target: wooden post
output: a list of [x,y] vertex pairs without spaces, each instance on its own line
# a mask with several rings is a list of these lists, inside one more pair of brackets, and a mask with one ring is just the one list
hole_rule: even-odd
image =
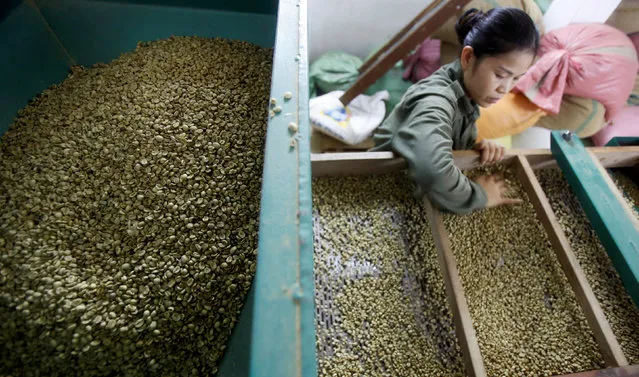
[[559,377],[639,377],[639,365],[633,365],[631,366],[621,367],[606,369],[583,372],[566,375],[558,376]]

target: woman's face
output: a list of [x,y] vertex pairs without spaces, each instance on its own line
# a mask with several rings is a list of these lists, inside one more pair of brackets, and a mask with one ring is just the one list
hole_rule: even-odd
[[461,58],[461,62],[464,75],[464,85],[468,93],[472,100],[482,107],[487,107],[495,103],[514,87],[519,79],[527,71],[534,61],[534,56],[532,52],[516,51],[495,56],[484,57],[478,63],[471,46],[466,46],[462,51]]

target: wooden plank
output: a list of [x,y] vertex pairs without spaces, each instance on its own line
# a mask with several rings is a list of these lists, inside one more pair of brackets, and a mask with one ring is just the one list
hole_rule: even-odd
[[375,61],[370,63],[367,69],[363,71],[355,83],[341,96],[340,100],[345,106],[349,103],[358,95],[362,93],[387,72],[401,59],[409,53],[415,47],[447,21],[450,17],[454,15],[456,10],[461,8],[467,4],[470,0],[444,0],[431,9],[428,13],[407,32],[402,35],[392,48],[380,55]]
[[447,231],[444,225],[441,213],[437,209],[433,207],[429,200],[425,198],[424,203],[431,228],[431,230],[438,253],[438,259],[444,280],[448,302],[452,312],[455,325],[456,334],[459,341],[466,369],[467,375],[473,377],[485,377],[486,373],[475,331],[473,327],[470,314],[465,297],[463,288],[450,242]]
[[[591,150],[586,150],[580,140],[576,136],[566,140],[560,132],[552,132],[551,137],[551,149],[565,176],[612,261],[622,280],[627,292],[639,307],[639,223],[624,200],[622,195],[605,170],[597,155]],[[620,149],[625,147],[616,147]]]
[[[404,160],[396,156],[391,152],[350,152],[348,153],[320,153],[311,155],[313,176],[334,176],[379,174],[391,172],[407,168]],[[636,165],[639,161],[639,146],[626,146],[624,147],[592,147],[588,148],[600,161],[605,168],[615,167],[627,167]],[[557,164],[550,150],[544,149],[512,149],[506,151],[503,163],[511,163],[515,157],[521,155],[527,157],[534,170],[546,168],[558,168]],[[456,166],[463,170],[471,169],[480,166],[478,152],[466,150],[453,152]]]
[[606,168],[592,151],[586,150],[603,179],[611,190],[616,199],[621,203],[622,203],[626,214],[629,218],[635,229],[639,232],[639,221],[634,215],[632,209],[628,206],[624,196],[617,185],[612,179],[608,173]]
[[311,154],[312,171],[313,177],[330,176],[340,176],[359,175],[382,174],[401,170],[406,168],[406,163],[404,159],[394,157],[393,152],[353,152],[351,153],[333,153]]
[[618,342],[612,331],[603,311],[590,286],[552,209],[549,202],[528,161],[524,156],[520,155],[516,158],[514,166],[519,179],[527,193],[537,213],[538,217],[545,229],[559,261],[572,287],[595,337],[607,365],[612,367],[627,366],[628,363]]
[[316,130],[312,129],[311,132],[311,149],[312,153],[328,153],[340,152],[344,153],[360,152],[364,152],[374,147],[374,143],[371,137],[357,144],[353,145],[346,144],[334,138]]
[[[387,173],[407,168],[406,162],[401,158],[397,157],[391,152],[353,152],[351,153],[334,153],[312,154],[311,158],[312,164],[313,176],[330,176],[361,175],[380,174]],[[463,170],[470,169],[480,166],[479,154],[475,151],[465,150],[463,151],[454,151],[453,153],[456,166]],[[544,161],[552,159],[550,152],[543,150],[520,150],[509,150],[503,160],[504,163],[509,163],[513,158],[519,154],[532,155],[541,157],[539,161]]]
[[602,165],[607,168],[612,167],[629,167],[639,163],[639,146],[623,146],[619,147],[590,147],[586,149],[594,154]]
[[424,9],[412,20],[397,33],[380,49],[372,56],[359,68],[359,72],[363,72],[370,68],[372,64],[378,60],[380,56],[386,53],[404,36],[421,20],[429,14],[434,8],[440,4],[444,0],[434,0]]
[[632,365],[630,366],[622,367],[605,369],[592,371],[583,372],[565,375],[559,376],[557,377],[639,377],[639,365]]

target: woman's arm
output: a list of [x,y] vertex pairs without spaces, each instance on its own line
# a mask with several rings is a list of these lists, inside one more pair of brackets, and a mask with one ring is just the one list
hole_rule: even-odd
[[392,149],[407,160],[410,174],[417,184],[417,196],[427,195],[434,204],[441,208],[454,213],[466,213],[485,207],[487,203],[487,197],[483,187],[467,178],[454,164],[452,149],[452,120],[454,116],[454,109],[451,103],[445,97],[433,95],[428,97],[428,101],[421,101],[412,108],[403,126],[399,129],[392,142]]

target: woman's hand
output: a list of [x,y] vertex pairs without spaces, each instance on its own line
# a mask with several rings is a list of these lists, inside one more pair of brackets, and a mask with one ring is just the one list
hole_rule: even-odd
[[502,146],[497,143],[489,140],[483,140],[475,145],[474,149],[481,152],[481,156],[480,160],[482,165],[487,163],[490,164],[500,161],[503,157],[506,149]]
[[507,190],[506,189],[505,183],[502,179],[495,175],[487,175],[483,176],[479,176],[473,180],[482,187],[486,193],[487,199],[486,208],[495,207],[501,205],[523,204],[522,199],[509,198],[505,196]]

